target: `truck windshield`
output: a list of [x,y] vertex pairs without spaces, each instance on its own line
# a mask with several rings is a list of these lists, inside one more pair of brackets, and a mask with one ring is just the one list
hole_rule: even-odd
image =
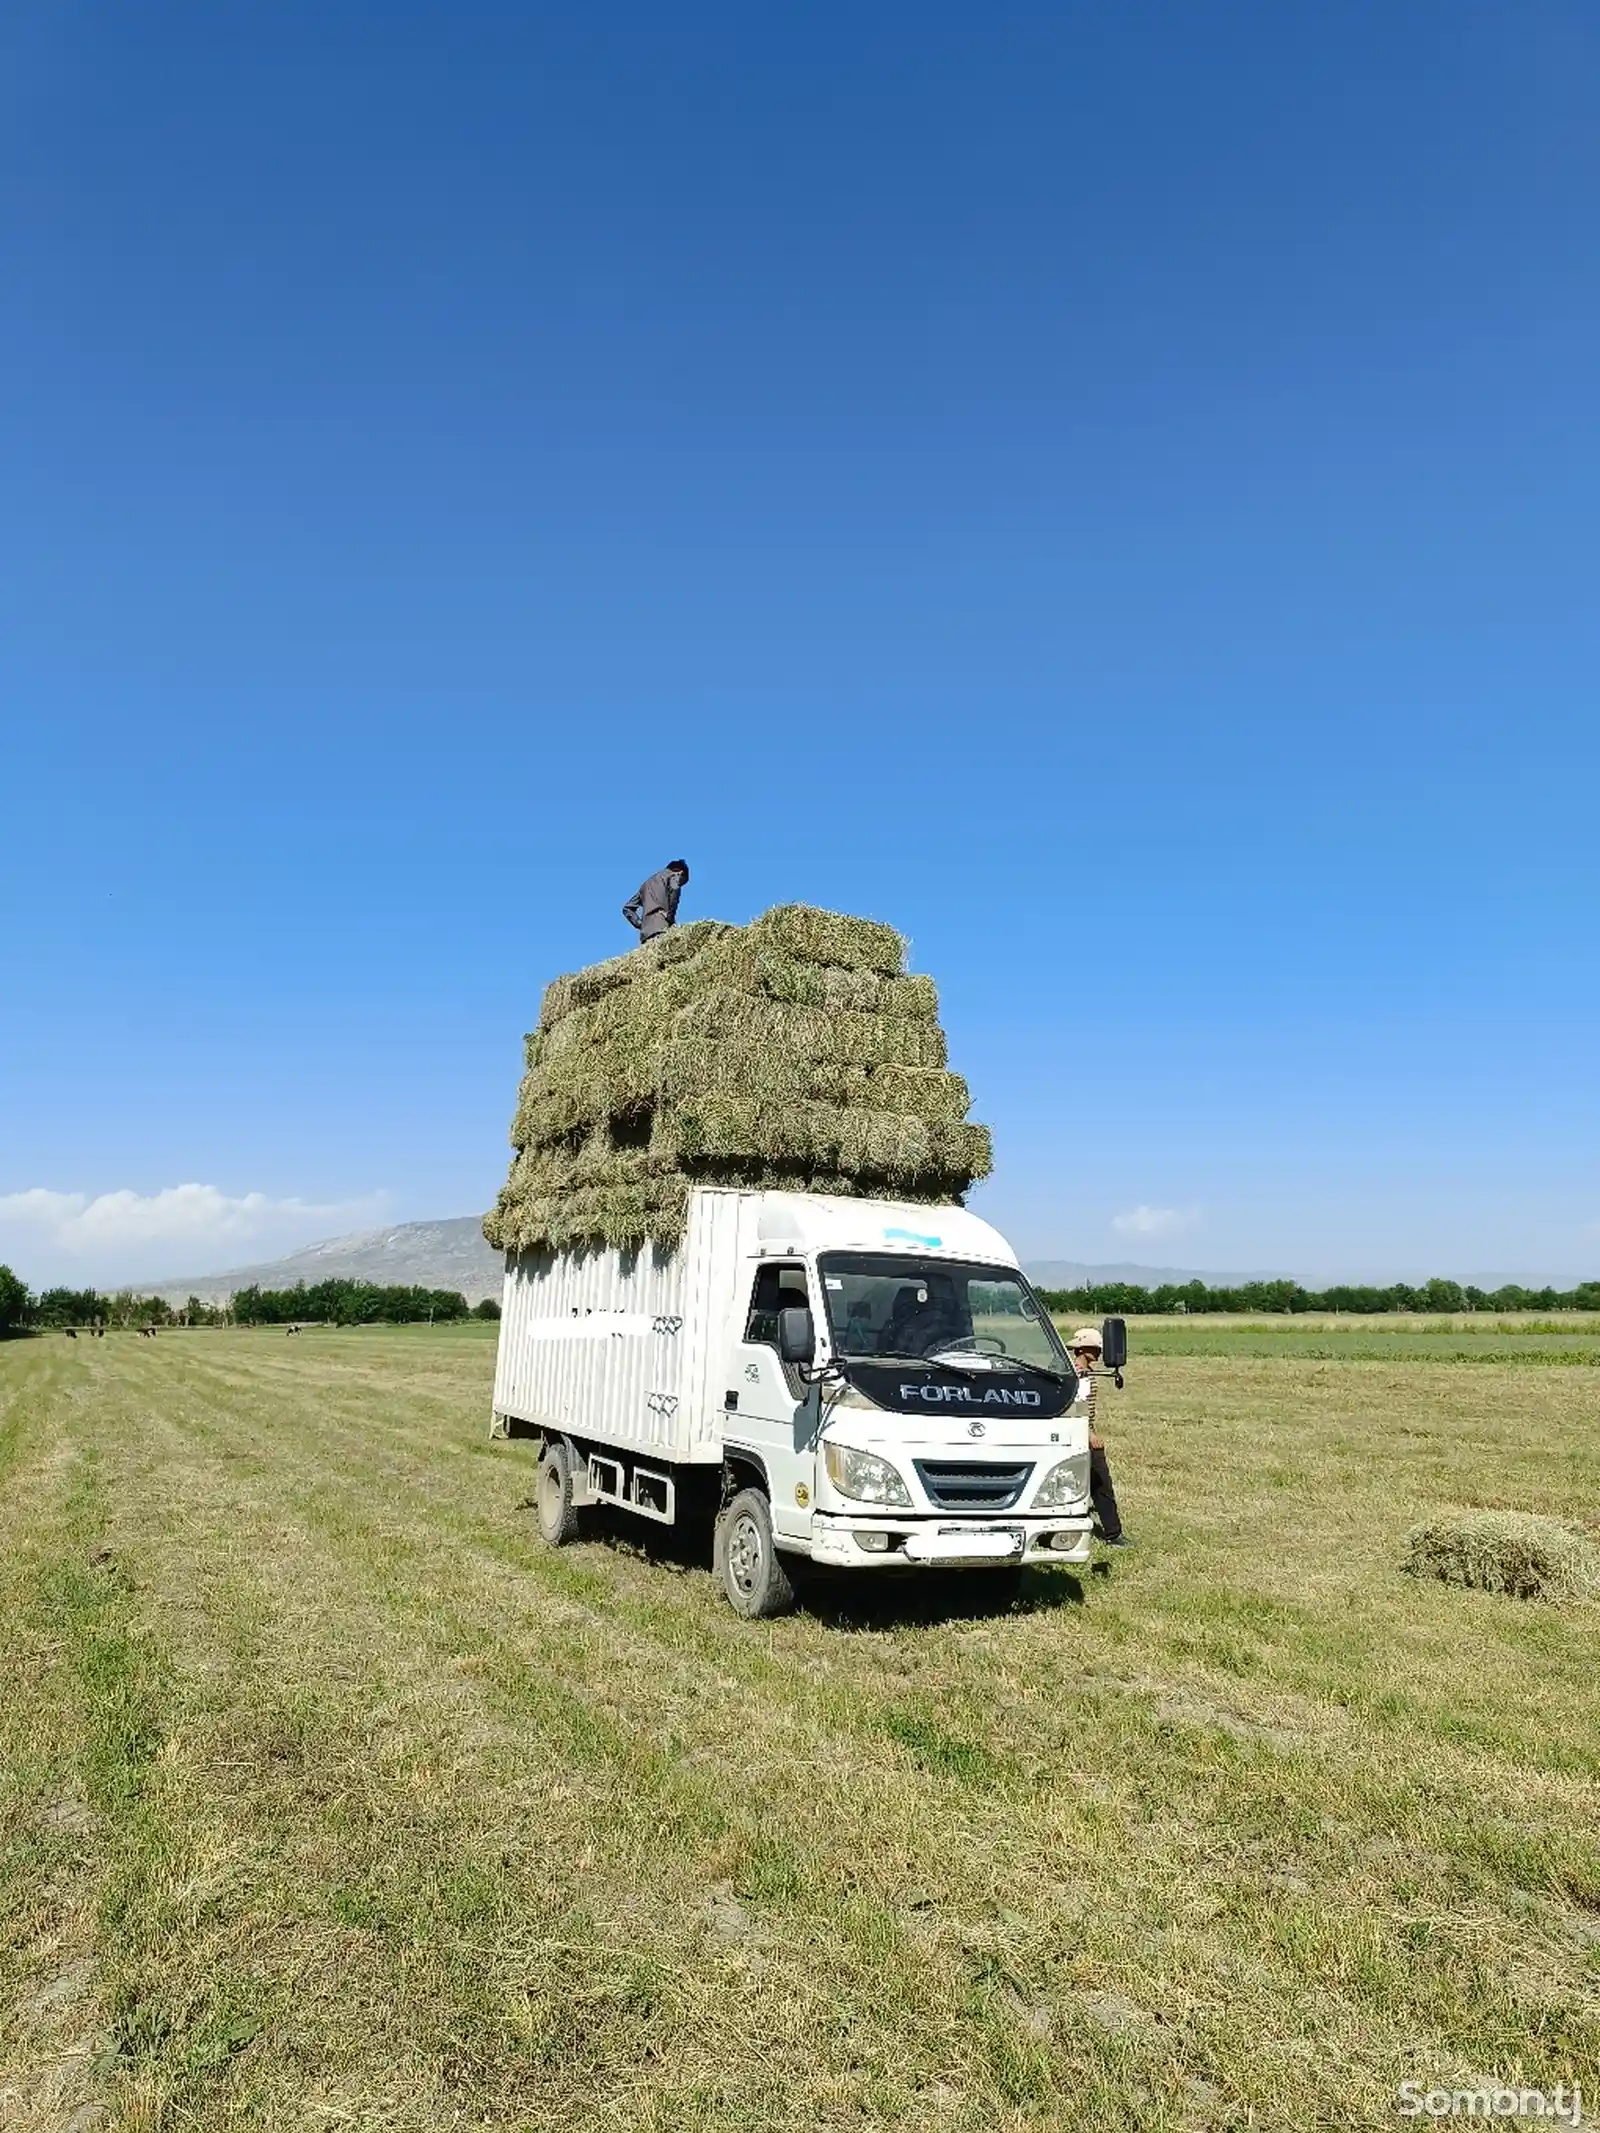
[[1047,1316],[1019,1274],[983,1265],[946,1262],[921,1264],[896,1255],[823,1254],[819,1267],[834,1349],[841,1358],[931,1359],[962,1354],[994,1358],[997,1364],[1069,1374],[1072,1367]]

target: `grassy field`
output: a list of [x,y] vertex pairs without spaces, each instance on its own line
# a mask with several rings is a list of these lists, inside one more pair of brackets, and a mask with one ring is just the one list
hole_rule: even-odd
[[493,1328],[33,1340],[0,1347],[0,1758],[0,2124],[17,2132],[213,2128],[929,2129],[1394,2127],[1399,2082],[1586,2082],[1600,2105],[1600,1610],[1521,1604],[1409,1581],[1396,1570],[1407,1526],[1444,1505],[1491,1504],[1600,1516],[1600,1382],[1589,1363],[1483,1369],[1408,1348],[1373,1362],[1267,1346],[1260,1332],[1192,1325],[1136,1337],[1127,1390],[1101,1402],[1135,1548],[1082,1577],[1041,1571],[1014,1612],[988,1610],[971,1585],[819,1588],[806,1612],[770,1625],[738,1622],[698,1559],[610,1535],[554,1555],[532,1530],[529,1447],[486,1441]]
[[[1600,1366],[1600,1315],[1573,1312],[1558,1314],[1478,1314],[1457,1316],[1316,1314],[1251,1317],[1217,1314],[1130,1319],[1130,1343],[1144,1357],[1172,1355],[1358,1361]],[[1079,1321],[1059,1316],[1057,1324],[1068,1333]]]

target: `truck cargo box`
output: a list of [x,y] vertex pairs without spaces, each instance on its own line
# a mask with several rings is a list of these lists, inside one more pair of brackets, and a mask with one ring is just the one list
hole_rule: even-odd
[[730,1307],[743,1289],[739,1274],[741,1218],[763,1195],[726,1188],[703,1188],[692,1194],[685,1237],[675,1246],[508,1256],[494,1396],[495,1413],[510,1422],[612,1444],[677,1464],[716,1463],[722,1456],[718,1421],[724,1387],[716,1380],[728,1347]]

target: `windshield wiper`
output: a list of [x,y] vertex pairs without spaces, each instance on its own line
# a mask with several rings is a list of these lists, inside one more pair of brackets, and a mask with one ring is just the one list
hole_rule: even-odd
[[1064,1382],[1066,1374],[1055,1366],[1037,1362],[1005,1352],[994,1354],[982,1350],[958,1348],[940,1351],[932,1360],[949,1367],[960,1367],[964,1359],[978,1359],[991,1369],[1026,1371],[1046,1376]]
[[927,1360],[942,1367],[957,1368],[980,1368],[984,1372],[1006,1367],[1010,1359],[991,1355],[986,1352],[971,1348],[959,1348],[942,1349]]
[[978,1361],[986,1368],[1012,1369],[1040,1374],[1062,1382],[1066,1382],[1066,1373],[1052,1366],[1006,1355],[993,1357],[980,1350],[939,1350],[933,1355],[904,1352],[843,1353],[837,1358],[844,1366],[854,1363],[875,1364],[894,1363],[913,1364],[926,1368],[959,1368]]
[[858,1363],[870,1364],[889,1363],[915,1364],[927,1367],[931,1359],[927,1356],[908,1352],[886,1351],[844,1352],[838,1358],[843,1364]]

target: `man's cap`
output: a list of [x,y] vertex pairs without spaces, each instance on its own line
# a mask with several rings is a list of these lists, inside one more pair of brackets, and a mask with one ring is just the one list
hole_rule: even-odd
[[1069,1344],[1071,1349],[1090,1348],[1097,1352],[1103,1351],[1103,1341],[1101,1332],[1097,1327],[1089,1326],[1078,1329],[1071,1337]]
[[686,880],[689,878],[690,870],[686,861],[682,859],[675,859],[668,862],[667,871],[675,871],[681,873]]

